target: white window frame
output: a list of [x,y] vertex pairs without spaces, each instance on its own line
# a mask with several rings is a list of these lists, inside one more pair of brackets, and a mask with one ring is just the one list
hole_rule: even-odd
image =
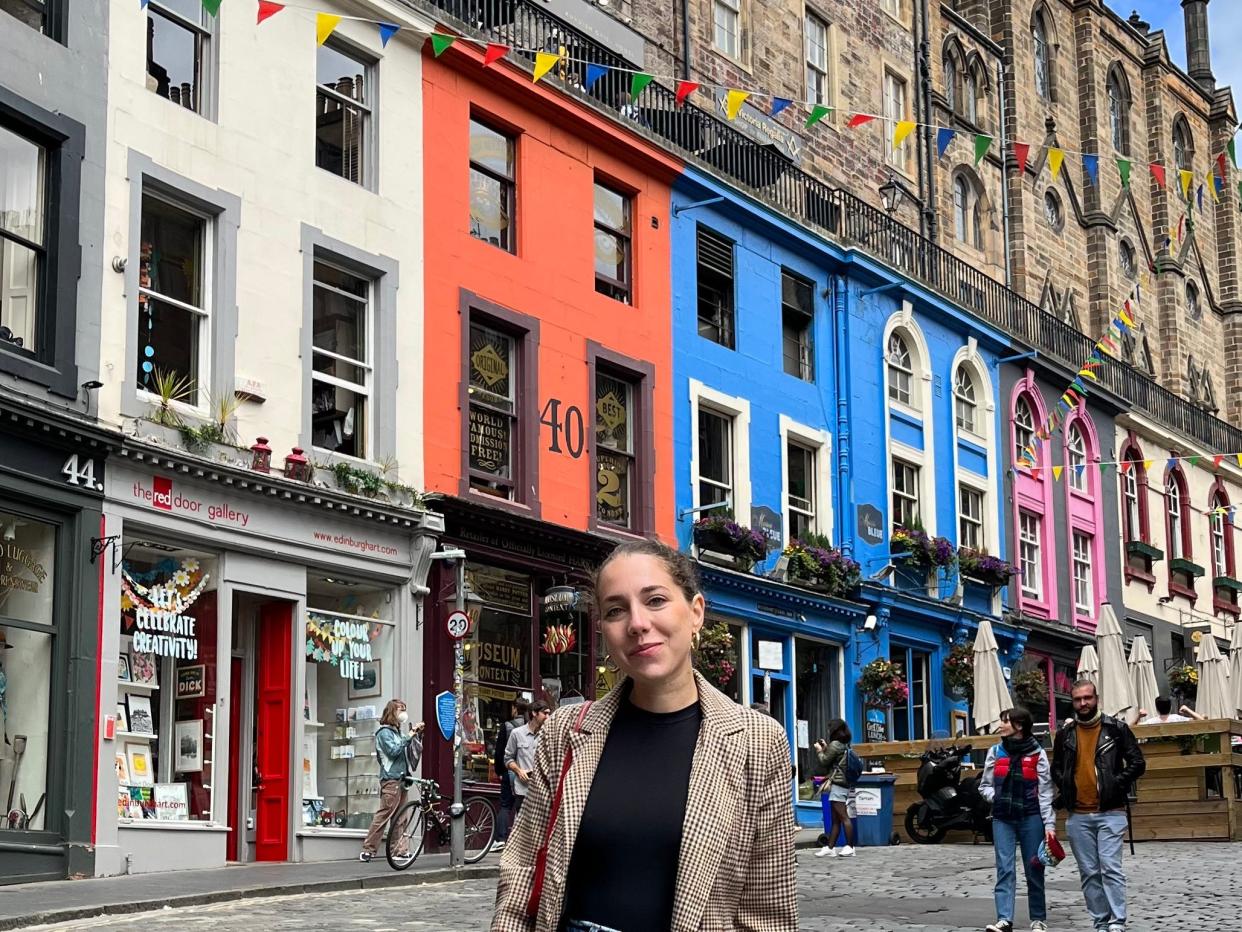
[[365,101],[354,100],[328,85],[319,83],[317,72],[315,76],[316,114],[320,95],[340,105],[346,113],[355,109],[361,113],[362,126],[359,136],[362,152],[358,164],[358,178],[352,178],[345,174],[338,174],[317,164],[317,158],[313,160],[316,168],[336,177],[370,191],[376,191],[376,128],[378,93],[377,71],[378,65],[375,60],[353,44],[333,35],[323,45],[359,65],[363,72]]
[[1225,515],[1213,510],[1223,506],[1219,495],[1213,495],[1209,505],[1210,517],[1210,529],[1211,549],[1213,557],[1213,571],[1216,577],[1221,577],[1229,575],[1228,552],[1226,541],[1226,524]]
[[1186,519],[1183,513],[1181,487],[1172,472],[1166,480],[1165,489],[1166,526],[1169,539],[1168,544],[1168,556],[1170,560],[1184,558],[1184,542],[1182,524]]
[[[889,461],[889,481],[890,487],[889,506],[891,511],[890,524],[894,526],[909,527],[911,523],[924,524],[923,503],[926,499],[923,494],[923,464],[904,454],[909,448],[902,446],[900,451],[894,452]],[[894,502],[899,498],[904,502],[913,502],[914,522],[900,522]],[[914,493],[897,489],[898,467],[912,471],[914,489]]]
[[[212,16],[206,9],[199,9],[199,21],[195,22],[177,11],[161,0],[149,0],[144,6],[147,17],[156,16],[199,37],[201,41],[197,92],[198,100],[196,107],[185,107],[166,98],[172,104],[210,120],[215,120],[217,103],[219,29],[216,16]],[[147,80],[145,43],[144,41],[143,66],[143,80]]]
[[[987,490],[959,478],[957,499],[958,521],[958,545],[980,552],[987,551],[988,545],[986,517]],[[977,497],[978,514],[972,516],[964,506],[967,495]],[[974,529],[977,539],[974,543],[968,540],[966,531],[968,526]]]
[[749,522],[752,497],[749,438],[751,414],[749,399],[728,395],[707,386],[697,379],[690,379],[688,388],[690,405],[692,503],[695,508],[700,507],[699,481],[698,424],[700,406],[726,416],[732,416],[734,420],[732,436],[734,476],[733,483],[733,513],[744,523]]
[[1129,536],[1126,540],[1138,541],[1143,539],[1139,499],[1140,493],[1136,464],[1123,473],[1123,527],[1123,532],[1128,529]]
[[[322,264],[366,282],[367,286],[363,342],[366,362],[315,347],[312,333],[311,351],[312,357],[311,372],[312,394],[314,383],[319,382],[349,391],[364,399],[366,421],[362,427],[365,441],[363,456],[353,456],[317,446],[312,449],[343,459],[370,463],[377,458],[376,449],[374,398],[375,390],[375,372],[374,363],[376,348],[375,334],[376,326],[376,282],[325,256],[316,255],[312,263],[312,295],[315,288],[327,288],[336,293],[341,293],[332,286],[318,281],[314,276],[314,267]],[[315,356],[327,357],[357,368],[363,372],[365,381],[362,385],[316,371],[313,362]],[[347,296],[350,300],[356,296]]]
[[[955,426],[958,431],[977,436],[981,436],[981,431],[977,430],[979,413],[979,405],[976,397],[977,391],[974,376],[969,367],[959,363],[954,374],[953,392],[954,396],[954,420]],[[969,415],[969,423],[964,425],[962,414],[963,408],[968,409]],[[962,376],[965,376],[965,383],[970,392],[965,391],[962,384]]]
[[903,0],[882,0],[882,8],[885,13],[900,21],[904,15],[903,6]]
[[813,531],[831,540],[834,528],[834,513],[832,497],[832,436],[827,430],[819,430],[797,422],[782,413],[779,418],[780,447],[781,451],[781,501],[783,505],[783,531],[785,540],[790,541],[789,498],[789,474],[788,449],[790,442],[803,447],[814,453],[813,500],[814,511]]
[[[1039,515],[1019,509],[1019,567],[1021,571],[1021,589],[1023,596],[1035,601],[1043,601],[1042,554],[1042,520]],[[1033,554],[1032,559],[1027,559],[1028,548]],[[1033,572],[1028,572],[1027,567],[1029,562],[1033,567]],[[1028,532],[1028,527],[1033,529],[1033,535]]]
[[1033,59],[1035,78],[1035,87],[1038,97],[1045,101],[1052,101],[1052,75],[1053,67],[1052,44],[1048,35],[1048,27],[1042,10],[1037,13],[1032,29]]
[[882,95],[885,125],[885,146],[886,162],[904,173],[909,171],[909,146],[893,147],[893,135],[896,122],[909,119],[909,83],[891,68],[885,65],[883,73]]
[[[741,61],[743,46],[743,12],[742,8],[743,0],[713,0],[713,16],[712,20],[713,34],[713,46],[718,52],[735,61]],[[722,35],[728,37],[727,22],[722,23],[722,14],[727,21],[731,17],[733,28],[732,36],[734,47],[731,49],[721,42]]]
[[[957,438],[953,445],[953,465],[957,487],[966,486],[982,495],[982,532],[983,548],[996,547],[1002,539],[999,515],[992,503],[1002,500],[998,483],[1001,472],[995,440],[996,404],[990,374],[979,352],[977,339],[972,337],[955,354],[950,369],[956,385],[956,372],[965,371],[969,373],[976,394],[975,419],[975,431],[956,429],[956,410],[953,415]],[[983,448],[986,461],[986,475],[963,465],[963,452],[961,440]],[[955,501],[955,510],[958,514],[957,532],[960,536],[960,492]]]
[[[888,377],[887,396],[889,401],[916,411],[920,408],[915,404],[918,397],[915,385],[915,368],[912,355],[909,350],[909,340],[902,334],[895,331],[888,335],[885,344],[885,360]],[[904,363],[894,359],[892,344],[893,339],[900,340],[906,358]],[[894,378],[894,373],[899,373],[898,377]],[[903,400],[901,394],[906,396]]]
[[[834,49],[835,45],[834,26],[813,10],[806,9],[804,21],[804,52],[806,67],[806,98],[809,103],[830,106],[834,106],[836,82]],[[812,41],[812,31],[822,31],[822,46]],[[822,84],[822,93],[817,89],[816,84]],[[822,52],[822,61],[818,56],[813,52]]]
[[1094,546],[1093,535],[1074,529],[1072,533],[1072,557],[1073,563],[1072,572],[1073,598],[1076,613],[1093,618],[1095,613],[1094,598],[1093,554]]
[[[1089,462],[1087,437],[1079,423],[1075,421],[1070,426],[1068,435],[1066,439],[1066,469],[1068,473],[1067,481],[1071,490],[1085,495],[1089,493],[1090,487],[1090,479],[1088,473]],[[1078,437],[1079,445],[1075,446],[1074,437]],[[1080,477],[1078,466],[1083,466]]]
[[[1015,405],[1013,421],[1013,453],[1015,457],[1035,438],[1035,413],[1030,403],[1024,396],[1020,395]],[[1024,408],[1031,420],[1025,421],[1019,419],[1019,412]]]

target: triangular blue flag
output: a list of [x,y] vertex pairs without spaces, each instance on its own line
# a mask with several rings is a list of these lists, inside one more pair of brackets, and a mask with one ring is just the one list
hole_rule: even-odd
[[1177,458],[1169,458],[1167,462],[1167,469],[1172,470],[1176,468],[1177,464]]
[[400,26],[388,23],[380,22],[376,25],[378,25],[382,46],[385,47],[390,39],[399,31]]
[[789,99],[778,97],[773,97],[771,102],[770,115],[776,116],[789,106],[793,102]]
[[140,0],[140,9],[144,10],[147,8],[149,0]]
[[948,128],[939,128],[937,135],[937,147],[938,157],[942,157],[955,135],[955,130]]
[[1098,169],[1099,155],[1088,155],[1084,154],[1082,158],[1085,170],[1090,180],[1092,186],[1098,186]]
[[1082,478],[1085,468],[1085,464],[1080,464],[1075,467],[1078,478]]
[[587,65],[585,86],[589,91],[598,80],[608,73],[609,67],[598,64],[590,63]]

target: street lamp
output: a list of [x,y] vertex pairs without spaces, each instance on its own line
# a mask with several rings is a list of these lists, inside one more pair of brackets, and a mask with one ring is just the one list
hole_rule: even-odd
[[890,177],[879,188],[879,192],[885,211],[891,215],[894,211],[899,201],[902,191],[895,181]]
[[[455,720],[453,747],[454,758],[453,781],[453,800],[450,809],[450,867],[457,868],[464,867],[464,852],[463,755],[462,713],[464,702],[464,638],[454,638],[454,675]],[[447,549],[431,554],[430,559],[454,561],[456,567],[455,610],[466,613],[470,620],[470,632],[477,625],[483,602],[468,585],[466,578],[466,552],[460,549]]]

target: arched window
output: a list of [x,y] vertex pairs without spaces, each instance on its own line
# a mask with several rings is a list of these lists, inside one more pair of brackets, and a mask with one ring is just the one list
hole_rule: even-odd
[[1149,542],[1146,485],[1146,476],[1141,450],[1132,444],[1123,451],[1119,471],[1121,479],[1123,532],[1126,542],[1135,541]]
[[974,124],[978,124],[978,102],[979,84],[977,76],[973,68],[969,67],[964,71],[962,78],[962,113],[967,120]]
[[1174,121],[1173,136],[1174,165],[1180,170],[1192,170],[1193,157],[1194,153],[1193,140],[1188,124],[1183,116],[1179,115]]
[[1066,463],[1070,488],[1084,493],[1088,491],[1089,485],[1089,478],[1087,474],[1088,457],[1087,444],[1080,426],[1075,423],[1070,426],[1066,441]]
[[962,170],[955,176],[953,184],[955,237],[959,241],[981,250],[985,248],[986,213],[978,185]]
[[1122,272],[1125,277],[1131,279],[1135,278],[1137,271],[1137,258],[1135,250],[1129,240],[1122,238],[1119,243],[1119,259]]
[[1192,321],[1197,321],[1201,318],[1202,310],[1199,293],[1198,289],[1194,282],[1188,279],[1185,288],[1187,313]]
[[1044,11],[1041,9],[1036,12],[1033,19],[1032,30],[1034,53],[1035,84],[1037,92],[1043,100],[1050,101],[1052,93],[1052,58],[1049,38],[1050,34]]
[[889,338],[886,357],[889,377],[888,394],[890,399],[906,405],[914,406],[913,376],[914,372],[910,353],[905,340],[899,332],[893,332]]
[[957,113],[959,96],[958,92],[959,72],[955,54],[951,52],[945,55],[944,66],[945,97],[948,107],[951,112]]
[[1107,91],[1111,137],[1114,148],[1122,155],[1128,155],[1130,146],[1129,119],[1130,99],[1124,76],[1119,67],[1115,66],[1110,71],[1107,84]]
[[970,196],[969,184],[963,176],[959,175],[954,180],[954,204],[955,234],[958,241],[966,242],[968,237],[969,204]]
[[1060,233],[1064,226],[1064,215],[1060,198],[1054,190],[1050,188],[1045,193],[1044,199],[1045,217],[1049,225],[1055,232]]
[[954,382],[955,420],[958,429],[980,434],[978,419],[978,405],[975,382],[969,367],[961,363],[956,370]]
[[1165,487],[1166,501],[1166,521],[1167,541],[1170,559],[1190,559],[1189,528],[1186,519],[1186,497],[1179,471],[1171,470],[1167,478]]
[[1025,397],[1020,397],[1016,403],[1013,424],[1014,456],[1016,460],[1034,438],[1035,426],[1035,420],[1031,405]]
[[1213,563],[1212,565],[1213,577],[1223,577],[1236,578],[1230,524],[1227,512],[1229,502],[1224,490],[1219,488],[1210,496],[1209,507],[1210,533]]

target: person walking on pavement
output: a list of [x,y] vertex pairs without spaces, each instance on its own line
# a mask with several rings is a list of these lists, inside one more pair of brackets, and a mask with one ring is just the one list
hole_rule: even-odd
[[[848,814],[849,788],[846,777],[846,764],[852,736],[847,724],[842,719],[833,719],[827,724],[828,744],[821,739],[814,744],[820,768],[827,774],[831,817],[826,844],[816,853],[816,857],[850,857],[855,856],[853,824]],[[843,828],[846,844],[838,850],[836,842]]]
[[1015,708],[1001,712],[998,732],[1003,740],[988,751],[979,788],[982,796],[992,804],[993,834],[997,874],[994,892],[998,920],[986,927],[986,932],[1014,932],[1016,885],[1015,849],[1020,847],[1027,887],[1028,908],[1032,932],[1048,932],[1044,867],[1038,860],[1040,845],[1046,839],[1050,846],[1056,845],[1056,823],[1053,805],[1053,785],[1049,758],[1032,734],[1033,718],[1027,709]]
[[693,560],[657,541],[634,541],[619,545],[596,572],[594,591],[598,631],[611,659],[626,677],[596,703],[562,708],[544,728],[524,807],[502,856],[492,932],[661,932],[702,929],[735,932],[795,932],[799,928],[789,743],[777,720],[732,702],[692,668],[692,649],[704,620],[705,604]]
[[1126,804],[1133,784],[1146,770],[1145,760],[1135,736],[1126,723],[1099,712],[1097,687],[1088,679],[1074,683],[1071,694],[1075,718],[1060,729],[1055,738],[1052,765],[1056,807],[1068,809],[1067,832],[1078,865],[1085,902],[1097,932],[1124,932],[1127,920],[1125,875],[1122,866],[1123,841],[1127,822]]
[[501,850],[505,844],[515,815],[514,795],[512,782],[514,777],[508,769],[505,762],[505,755],[509,738],[514,731],[526,723],[527,702],[519,697],[514,697],[510,707],[510,720],[502,723],[498,730],[493,759],[493,765],[500,784],[500,792],[496,839],[492,849]]
[[424,725],[421,721],[413,726],[409,734],[401,735],[409,720],[406,704],[398,698],[387,703],[380,720],[380,726],[375,733],[376,753],[379,765],[380,787],[380,803],[359,855],[359,860],[365,862],[372,860],[383,837],[385,828],[392,816],[406,800],[408,784],[421,754]]
[[513,776],[514,810],[515,819],[520,813],[529,790],[530,772],[534,768],[541,730],[551,713],[550,705],[542,701],[535,701],[529,705],[527,723],[518,727],[510,734],[504,755],[505,765]]

